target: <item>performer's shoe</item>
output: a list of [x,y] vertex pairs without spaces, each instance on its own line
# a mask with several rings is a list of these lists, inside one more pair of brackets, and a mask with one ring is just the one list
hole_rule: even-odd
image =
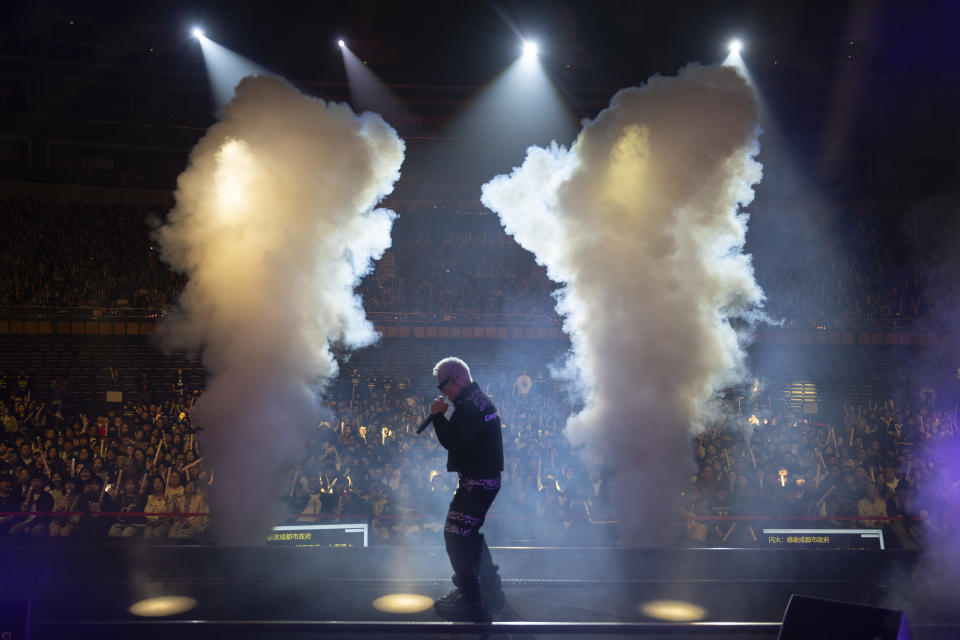
[[502,582],[498,573],[499,565],[494,564],[491,571],[482,572],[479,577],[481,597],[483,601],[489,610],[494,612],[498,612],[502,610],[505,604],[505,595],[502,589]]
[[506,598],[501,586],[501,581],[499,576],[495,576],[492,580],[485,581],[481,583],[481,596],[482,600],[489,610],[493,612],[498,612],[502,610],[505,605]]
[[448,595],[437,600],[434,605],[435,612],[442,618],[452,621],[473,622],[486,623],[491,621],[491,617],[482,601],[470,601],[462,591],[456,589]]
[[456,606],[456,604],[460,599],[464,597],[459,588],[456,588],[445,596],[436,600],[435,603],[435,607],[438,611],[442,609],[448,609]]

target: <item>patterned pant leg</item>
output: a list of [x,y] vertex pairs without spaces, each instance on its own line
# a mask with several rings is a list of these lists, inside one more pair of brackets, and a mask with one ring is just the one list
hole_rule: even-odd
[[495,486],[483,486],[462,481],[450,504],[444,529],[445,546],[455,575],[455,583],[470,600],[479,600],[479,583],[477,574],[485,546],[483,538],[479,533],[487,512],[499,490],[499,480]]

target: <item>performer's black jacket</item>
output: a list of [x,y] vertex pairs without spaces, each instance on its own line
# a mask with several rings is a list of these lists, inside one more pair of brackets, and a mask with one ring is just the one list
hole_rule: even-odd
[[448,451],[447,470],[461,473],[469,477],[498,477],[504,468],[501,426],[498,410],[487,395],[481,390],[476,382],[464,387],[453,402],[454,412],[449,420],[442,414],[435,415],[433,421],[438,440]]

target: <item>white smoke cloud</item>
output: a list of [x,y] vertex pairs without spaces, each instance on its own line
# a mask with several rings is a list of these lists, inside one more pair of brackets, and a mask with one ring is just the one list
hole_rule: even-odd
[[613,467],[623,544],[660,544],[670,539],[669,523],[679,521],[676,503],[684,476],[692,470],[690,434],[703,418],[715,391],[742,379],[747,338],[730,325],[733,317],[756,318],[764,297],[755,280],[749,255],[743,255],[747,218],[738,208],[753,200],[752,186],[761,180],[761,166],[753,159],[758,151],[757,105],[753,91],[735,67],[691,65],[674,77],[654,76],[644,87],[621,90],[595,119],[587,122],[572,147],[529,148],[524,164],[482,186],[482,202],[500,215],[503,226],[547,268],[549,277],[564,285],[556,302],[573,345],[567,373],[582,394],[583,409],[566,424],[569,439],[593,455],[598,453]]
[[320,396],[326,382],[338,373],[329,345],[337,341],[354,348],[373,343],[377,337],[352,289],[389,245],[394,212],[374,208],[398,180],[405,144],[378,114],[355,115],[347,105],[328,103],[305,96],[280,78],[248,77],[237,86],[236,95],[191,153],[190,166],[179,176],[175,208],[157,234],[164,260],[189,277],[176,309],[163,323],[160,336],[167,346],[201,352],[210,378],[193,414],[205,429],[201,440],[214,466],[212,506],[220,539],[228,543],[261,543],[273,520],[272,506],[282,494],[281,477],[300,452],[302,430],[316,424],[321,412]]

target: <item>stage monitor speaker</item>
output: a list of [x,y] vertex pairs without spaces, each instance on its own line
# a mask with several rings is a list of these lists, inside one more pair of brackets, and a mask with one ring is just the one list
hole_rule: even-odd
[[858,604],[816,598],[793,594],[788,603],[781,625],[779,640],[911,640],[906,616],[903,612]]

